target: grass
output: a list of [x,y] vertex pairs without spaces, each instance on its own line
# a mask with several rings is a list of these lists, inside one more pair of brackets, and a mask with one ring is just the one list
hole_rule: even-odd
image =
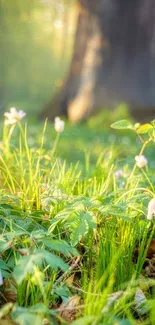
[[[139,137],[146,143],[148,138],[148,131],[138,137],[132,130],[126,129],[115,130],[109,126],[120,118],[125,119],[128,113],[121,106],[109,119],[109,113],[105,112],[99,116],[91,118],[86,124],[73,126],[66,123],[65,131],[60,135],[59,142],[53,124],[30,121],[26,125],[19,123],[12,127],[4,126],[1,142],[0,169],[0,268],[4,279],[0,291],[0,324],[60,324],[107,325],[154,324],[155,316],[155,311],[154,279],[147,276],[143,266],[145,261],[150,242],[154,235],[154,223],[146,219],[148,202],[155,196],[154,186],[155,182],[154,144],[152,140],[146,146],[144,153],[148,160],[148,166],[141,168],[136,167],[134,157],[140,153],[143,146]],[[136,262],[132,261],[137,242],[139,246],[139,254]],[[114,177],[114,172],[119,169],[123,169],[123,176],[119,178]]]

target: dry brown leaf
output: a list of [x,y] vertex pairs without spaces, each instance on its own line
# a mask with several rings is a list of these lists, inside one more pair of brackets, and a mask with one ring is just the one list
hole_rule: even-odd
[[50,216],[45,214],[46,215],[44,215],[40,218],[44,221],[46,221],[50,220]]
[[138,287],[136,290],[135,299],[134,298],[135,304],[135,308],[136,312],[140,315],[144,315],[147,311],[148,313],[148,308],[146,306],[147,300],[142,290]]
[[145,264],[144,273],[147,277],[154,278],[155,278],[155,256],[154,256],[150,259],[146,259]]
[[12,284],[13,283],[7,280],[8,279],[4,279],[3,288],[3,295],[7,303],[8,302],[14,302],[12,303],[16,302],[17,296],[17,292],[15,286]]
[[74,281],[75,275],[74,273],[66,279],[66,282],[65,280],[66,285],[72,285]]
[[82,301],[80,296],[76,295],[74,296],[69,298],[66,304],[64,302],[62,303],[61,304],[58,310],[59,311],[62,318],[69,322],[73,321],[76,317],[77,311],[79,314],[78,305],[79,307]]

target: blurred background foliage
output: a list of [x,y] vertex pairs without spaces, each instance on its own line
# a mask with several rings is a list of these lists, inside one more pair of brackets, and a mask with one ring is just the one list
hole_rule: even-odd
[[0,0],[0,111],[2,112],[11,106],[15,106],[20,109],[34,113],[39,112],[52,96],[58,87],[60,87],[64,76],[68,69],[71,57],[77,16],[76,4],[76,0]]

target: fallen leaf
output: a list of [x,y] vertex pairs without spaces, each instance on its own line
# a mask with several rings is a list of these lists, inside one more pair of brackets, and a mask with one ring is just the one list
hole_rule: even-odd
[[134,301],[135,303],[135,310],[139,315],[143,315],[147,313],[148,312],[148,308],[146,304],[147,302],[147,300],[143,292],[140,288],[137,288]]
[[3,288],[3,295],[6,301],[9,302],[14,302],[12,303],[16,302],[17,296],[17,291],[15,287],[12,282],[6,279],[4,279]]
[[66,304],[63,302],[60,306],[58,310],[62,318],[69,322],[73,321],[75,318],[78,311],[79,314],[79,310],[78,307],[80,306],[81,302],[82,301],[80,296],[76,295],[74,296],[69,298]]

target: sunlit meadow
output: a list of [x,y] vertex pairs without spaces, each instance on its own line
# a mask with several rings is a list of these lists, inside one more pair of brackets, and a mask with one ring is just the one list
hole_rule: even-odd
[[119,324],[123,325],[136,324],[155,324],[155,308],[154,281],[155,270],[153,246],[149,257],[148,252],[154,237],[155,191],[155,158],[154,153],[155,131],[155,121],[141,125],[130,120],[125,109],[121,107],[115,111],[110,119],[107,111],[81,125],[71,125],[60,117],[56,117],[54,123],[32,123],[28,114],[13,107],[4,114],[3,132],[0,144],[0,261],[0,324],[19,324],[23,325],[36,324],[51,324],[106,325]]

